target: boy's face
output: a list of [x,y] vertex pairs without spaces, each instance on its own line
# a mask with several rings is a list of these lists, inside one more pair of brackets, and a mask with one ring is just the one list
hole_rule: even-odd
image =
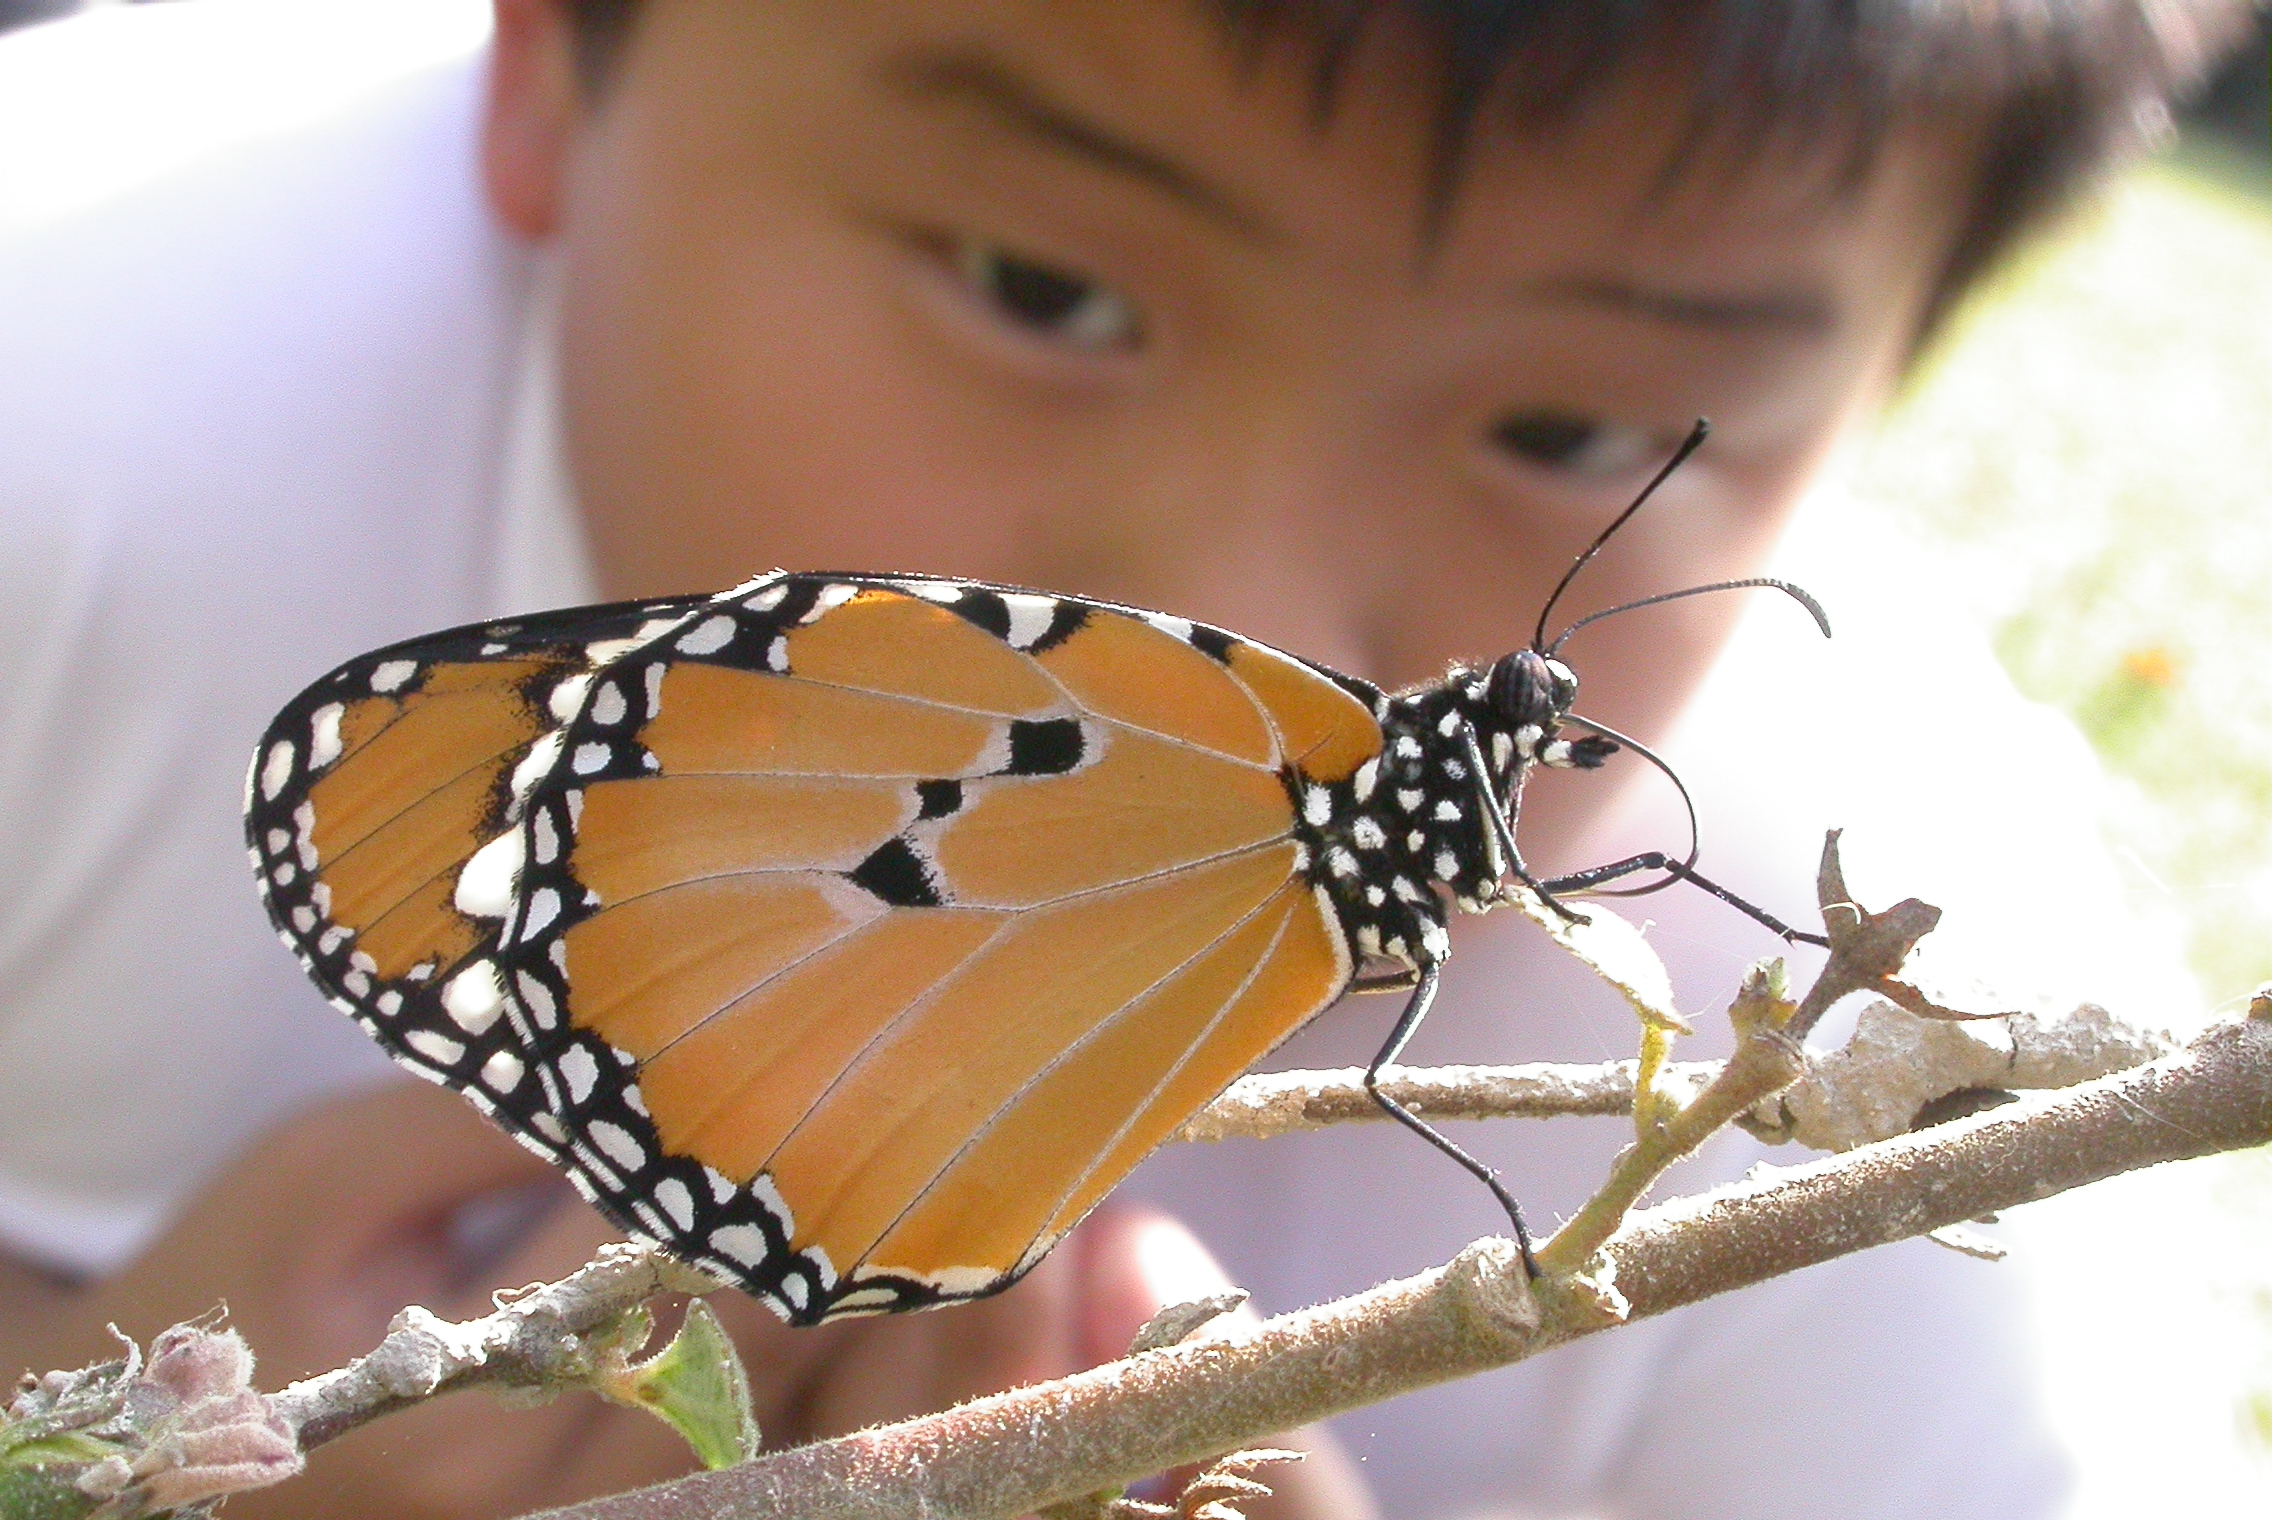
[[[1689,105],[1682,89],[1646,76],[1598,100],[1567,134],[1517,139],[1480,123],[1449,223],[1431,250],[1423,226],[1432,94],[1411,39],[1379,31],[1317,127],[1308,57],[1283,48],[1244,65],[1203,5],[1033,0],[650,0],[623,68],[566,132],[554,213],[566,256],[564,377],[574,467],[610,595],[710,589],[764,568],[908,570],[1034,584],[1200,617],[1390,684],[1520,646],[1557,576],[1702,415],[1713,439],[1582,580],[1558,616],[1754,570],[1836,433],[1894,377],[1954,226],[1959,150],[1900,137],[1856,194],[1826,196],[1820,164],[1768,158],[1728,176],[1705,164],[1663,192],[1658,179]],[[1741,598],[1720,596],[1614,619],[1571,644],[1591,715],[1646,734],[1662,725],[1708,660]]]

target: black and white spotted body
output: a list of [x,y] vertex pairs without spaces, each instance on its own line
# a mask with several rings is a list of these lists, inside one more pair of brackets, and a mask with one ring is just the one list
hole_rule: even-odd
[[[1564,738],[1560,729],[1576,696],[1577,678],[1558,661],[1524,649],[1483,670],[1456,665],[1443,678],[1395,695],[1375,695],[1375,710],[1384,736],[1380,756],[1342,784],[1301,788],[1295,800],[1312,850],[1311,875],[1330,897],[1350,944],[1361,956],[1415,972],[1448,956],[1443,897],[1467,912],[1485,912],[1502,900],[1503,884],[1519,863],[1508,859],[1485,808],[1496,806],[1511,834],[1523,785],[1533,766],[1596,769],[1618,746],[1599,737]],[[1488,784],[1479,780],[1473,760],[1482,756]]]

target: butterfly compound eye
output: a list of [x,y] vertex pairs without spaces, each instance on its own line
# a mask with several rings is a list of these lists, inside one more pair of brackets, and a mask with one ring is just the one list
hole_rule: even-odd
[[1507,655],[1494,665],[1487,684],[1486,699],[1494,715],[1510,731],[1526,726],[1549,727],[1566,713],[1576,694],[1576,679],[1566,666],[1535,651],[1525,649]]

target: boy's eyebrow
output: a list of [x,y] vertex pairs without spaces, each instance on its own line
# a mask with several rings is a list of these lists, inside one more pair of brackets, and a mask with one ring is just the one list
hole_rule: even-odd
[[1769,331],[1810,338],[1829,335],[1839,323],[1836,301],[1822,292],[1806,289],[1751,295],[1711,294],[1655,289],[1615,278],[1571,278],[1544,282],[1524,289],[1525,298],[1571,301],[1639,315],[1680,326],[1743,332]]
[[1011,67],[969,48],[908,52],[887,60],[879,71],[887,82],[911,96],[957,101],[977,107],[1009,129],[1117,175],[1147,185],[1248,240],[1278,241],[1270,225],[1232,193],[1159,151],[1135,142],[1053,100]]

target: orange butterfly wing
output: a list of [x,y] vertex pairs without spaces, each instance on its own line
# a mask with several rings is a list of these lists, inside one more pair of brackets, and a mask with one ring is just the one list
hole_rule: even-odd
[[1344,777],[1381,749],[1368,689],[1217,631],[1097,603],[953,583],[784,575],[736,591],[600,673],[528,802],[515,851],[518,887],[491,977],[511,989],[570,1174],[618,1221],[738,1280],[799,1322],[973,1297],[1013,1282],[1172,1129],[1348,986],[1351,957],[1296,833],[1304,787]]
[[[494,1085],[523,1066],[516,1038],[496,1006],[477,1014],[445,1008],[442,994],[456,972],[494,949],[497,921],[471,917],[456,901],[460,871],[476,850],[511,824],[511,779],[540,737],[574,711],[575,680],[616,655],[643,628],[656,633],[708,599],[598,607],[475,625],[404,642],[350,661],[310,686],[275,718],[255,752],[246,787],[246,840],[262,896],[278,932],[322,989],[408,1068],[492,1105]],[[557,1160],[553,1145],[512,1122],[510,1109],[503,1116],[526,1142]]]

